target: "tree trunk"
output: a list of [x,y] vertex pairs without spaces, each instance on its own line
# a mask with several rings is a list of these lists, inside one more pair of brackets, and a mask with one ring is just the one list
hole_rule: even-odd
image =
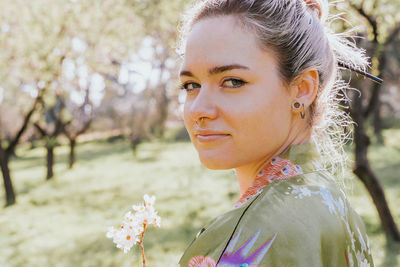
[[16,201],[15,191],[14,191],[10,172],[9,165],[8,167],[10,157],[13,155],[16,156],[15,149],[21,137],[25,131],[31,117],[35,110],[36,106],[38,102],[41,97],[43,90],[39,90],[38,96],[36,98],[32,107],[25,117],[22,125],[15,136],[9,143],[6,149],[3,149],[2,145],[2,141],[0,138],[0,167],[2,172],[5,191],[6,199],[6,207],[14,204]]
[[8,166],[9,162],[9,156],[0,146],[0,161],[1,169],[3,177],[5,191],[6,199],[6,207],[12,205],[16,202],[15,192],[14,191],[9,168]]
[[133,155],[135,159],[137,155],[137,146],[140,144],[141,140],[141,135],[136,133],[132,132],[129,136],[131,147],[133,154]]
[[383,231],[385,232],[387,239],[391,239],[400,242],[400,234],[392,216],[386,200],[384,192],[377,178],[367,162],[366,161],[365,165],[360,165],[355,168],[353,172],[359,177],[364,184],[371,195],[378,212],[379,216],[381,220]]
[[54,174],[53,172],[54,154],[54,146],[48,146],[47,149],[47,174],[46,179],[48,180],[52,178]]
[[381,103],[379,97],[379,93],[376,105],[374,109],[373,118],[374,133],[377,138],[377,143],[383,145],[384,143],[384,141],[382,133],[382,126],[380,113],[381,107]]
[[[371,168],[367,156],[368,147],[370,143],[369,137],[365,134],[364,125],[364,121],[362,109],[362,97],[355,96],[353,100],[354,105],[351,112],[353,119],[357,124],[355,128],[355,134],[354,138],[355,144],[355,153],[356,165],[353,171],[360,179],[364,184],[371,196],[378,212],[382,225],[382,227],[388,239],[392,239],[396,241],[400,241],[400,235],[397,227],[394,221],[387,203],[383,189],[380,184],[378,179]],[[358,88],[362,88],[359,85]]]
[[69,162],[69,168],[72,169],[75,161],[75,151],[76,139],[73,138],[68,141],[70,141],[70,145]]
[[[382,132],[382,126],[380,113],[381,109],[381,103],[380,96],[382,88],[382,84],[374,83],[372,86],[372,93],[367,107],[364,112],[364,118],[367,118],[372,111],[373,115],[373,120],[374,134],[377,138],[377,142],[383,145],[384,143]],[[378,68],[380,78],[384,79],[384,77],[386,66],[386,50],[380,52],[380,46],[376,38],[374,44],[374,50],[373,54],[379,55],[378,60],[379,63]],[[387,45],[385,43],[384,47]]]

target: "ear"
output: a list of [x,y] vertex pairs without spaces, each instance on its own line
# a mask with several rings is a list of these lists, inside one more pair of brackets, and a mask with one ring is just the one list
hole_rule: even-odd
[[292,95],[293,101],[297,99],[300,103],[304,103],[305,108],[308,108],[312,104],[316,97],[318,91],[319,83],[318,71],[314,69],[307,69],[296,78],[292,87]]

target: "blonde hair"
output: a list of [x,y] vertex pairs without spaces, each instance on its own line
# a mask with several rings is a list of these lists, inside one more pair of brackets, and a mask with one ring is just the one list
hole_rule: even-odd
[[340,184],[344,186],[343,180],[347,161],[344,145],[347,141],[352,139],[351,130],[352,122],[351,118],[343,108],[345,103],[349,101],[346,91],[350,89],[349,84],[343,81],[338,70],[338,61],[359,69],[364,69],[369,65],[363,49],[357,48],[354,42],[349,41],[344,34],[334,34],[329,25],[336,17],[328,17],[329,5],[326,0],[307,0],[307,4],[304,0],[203,0],[194,5],[184,17],[177,51],[183,58],[186,39],[187,35],[195,23],[202,19],[219,16],[230,15],[235,16],[242,27],[254,31],[262,49],[272,50],[278,58],[280,73],[283,81],[288,85],[305,70],[310,67],[317,70],[320,82],[316,99],[309,107],[309,124],[312,129],[312,140],[316,145],[323,160],[323,164],[334,176],[339,178]]

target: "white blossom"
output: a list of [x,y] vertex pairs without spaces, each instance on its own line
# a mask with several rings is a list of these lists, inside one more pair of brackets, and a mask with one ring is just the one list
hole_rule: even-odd
[[155,196],[153,196],[151,197],[146,194],[144,196],[145,206],[150,206],[154,205],[155,200]]
[[118,230],[113,227],[109,227],[108,231],[106,235],[108,238],[112,238],[117,247],[123,249],[126,254],[134,244],[139,244],[142,240],[145,229],[145,225],[153,224],[160,227],[160,223],[161,219],[157,214],[154,208],[155,196],[150,197],[146,194],[144,197],[144,203],[137,205],[132,206],[134,213],[132,211],[128,211],[125,215],[121,225]]
[[84,53],[88,46],[86,42],[76,37],[75,36],[72,40],[72,47],[74,51],[78,53]]

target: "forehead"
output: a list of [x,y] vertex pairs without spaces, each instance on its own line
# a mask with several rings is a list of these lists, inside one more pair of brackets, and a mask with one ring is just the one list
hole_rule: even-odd
[[186,69],[206,64],[213,65],[230,64],[234,63],[239,64],[246,64],[250,67],[260,67],[260,64],[271,63],[272,57],[272,53],[265,50],[260,49],[254,32],[242,26],[234,16],[219,16],[215,17],[202,19],[194,24],[188,35],[185,50],[185,54],[182,69]]

